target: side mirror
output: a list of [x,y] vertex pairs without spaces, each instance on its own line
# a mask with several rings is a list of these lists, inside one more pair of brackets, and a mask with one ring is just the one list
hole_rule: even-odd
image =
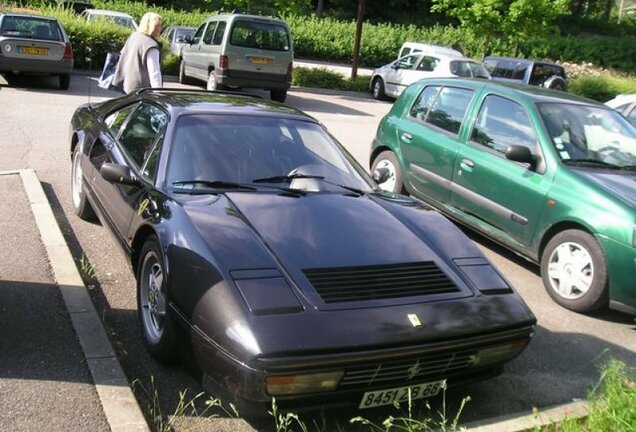
[[129,168],[123,165],[111,163],[104,163],[100,169],[100,173],[101,177],[110,183],[134,186],[140,186],[141,182],[132,172]]
[[184,42],[188,44],[192,44],[193,42],[192,36],[191,35],[187,35],[183,38],[183,42]]
[[373,179],[377,184],[381,184],[387,181],[390,176],[390,170],[387,168],[376,168],[373,173],[372,176]]
[[513,145],[507,148],[505,152],[506,158],[513,161],[523,163],[527,163],[534,167],[536,163],[536,157],[531,153],[529,148],[525,146]]

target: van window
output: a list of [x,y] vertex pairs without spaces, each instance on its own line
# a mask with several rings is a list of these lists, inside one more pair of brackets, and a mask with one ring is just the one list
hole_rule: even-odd
[[278,51],[290,51],[290,41],[288,32],[285,26],[276,23],[241,20],[236,20],[231,28],[230,39],[230,44],[237,46],[260,49]]
[[194,44],[198,44],[201,40],[205,27],[207,23],[204,22],[196,31],[192,39],[192,43]]
[[217,27],[216,31],[213,38],[212,44],[215,45],[220,45],[222,42],[225,31],[227,24],[226,22],[220,22]]
[[215,30],[217,26],[217,22],[210,21],[208,25],[203,36],[203,43],[208,45],[211,44],[213,35]]

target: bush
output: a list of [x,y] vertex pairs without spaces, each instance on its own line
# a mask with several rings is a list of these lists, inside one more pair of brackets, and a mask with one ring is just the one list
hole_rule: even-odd
[[294,68],[292,84],[296,86],[319,88],[325,88],[349,91],[365,92],[369,92],[369,77],[360,76],[353,80],[345,78],[340,74],[323,68],[312,69],[303,67]]
[[570,81],[568,87],[569,91],[575,94],[602,102],[605,102],[615,97],[616,95],[626,93],[636,93],[636,81],[631,79],[611,76],[594,76],[584,75],[580,77]]

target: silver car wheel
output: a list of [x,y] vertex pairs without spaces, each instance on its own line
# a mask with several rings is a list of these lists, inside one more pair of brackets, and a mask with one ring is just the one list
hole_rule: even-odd
[[79,208],[82,204],[83,182],[83,175],[81,165],[81,152],[76,151],[73,158],[72,171],[72,196],[73,204],[75,208]]
[[209,91],[213,91],[217,90],[217,84],[214,72],[210,70],[208,77],[206,88]]
[[166,312],[166,307],[164,281],[164,274],[162,266],[157,256],[154,252],[149,252],[144,259],[141,275],[140,284],[140,294],[141,312],[144,330],[150,342],[155,344],[159,342],[163,335]]
[[388,170],[389,174],[385,182],[379,184],[380,188],[385,191],[394,192],[395,187],[396,183],[396,168],[392,162],[386,159],[383,159],[377,162],[376,169],[381,169],[383,168]]
[[594,278],[594,267],[592,258],[588,250],[580,244],[573,242],[564,242],[554,249],[549,258],[548,273],[551,288],[562,298],[570,300],[574,300],[582,297],[587,293],[590,288]]

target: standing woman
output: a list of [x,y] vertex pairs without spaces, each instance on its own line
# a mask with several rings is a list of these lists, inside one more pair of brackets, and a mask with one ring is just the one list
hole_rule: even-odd
[[162,77],[160,67],[160,46],[158,41],[161,31],[162,17],[155,13],[149,12],[144,14],[139,23],[138,29],[129,36],[122,50],[113,78],[112,85],[122,89],[126,94],[145,87],[162,87]]

